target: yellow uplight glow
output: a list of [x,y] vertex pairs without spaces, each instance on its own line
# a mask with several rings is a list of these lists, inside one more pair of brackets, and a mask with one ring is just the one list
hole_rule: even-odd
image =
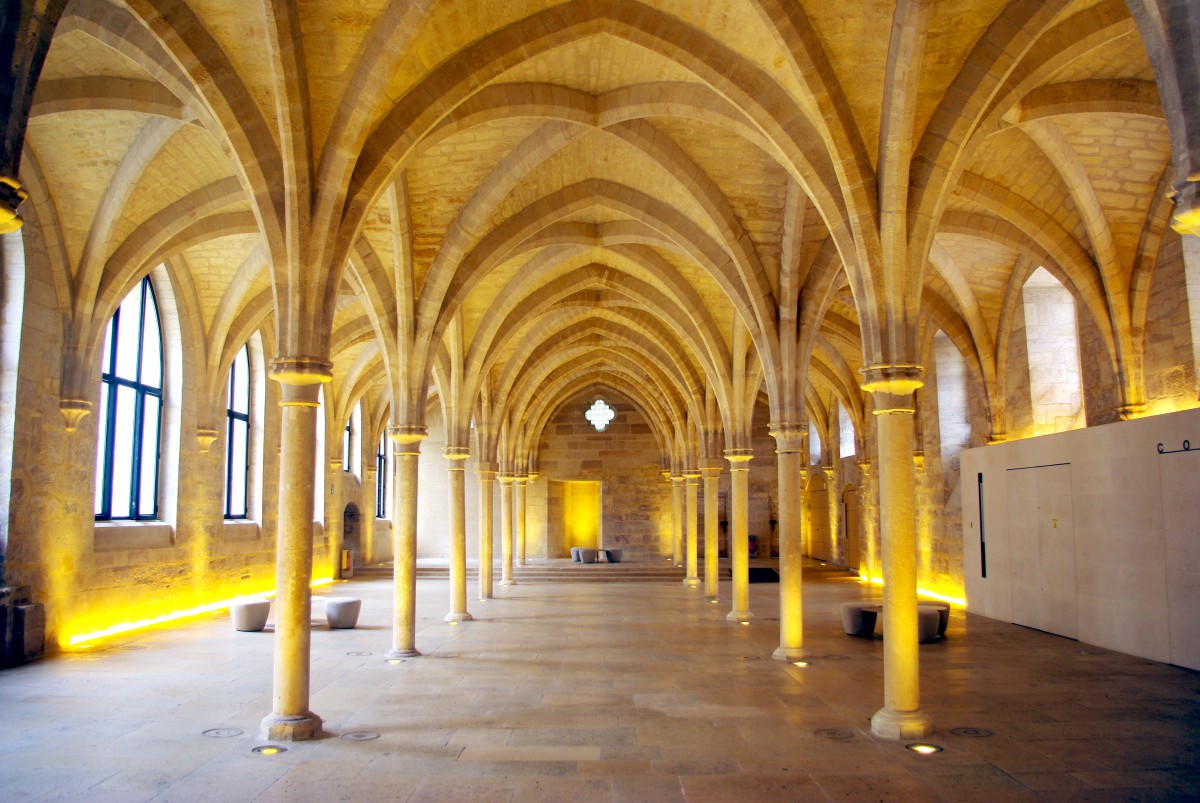
[[[952,596],[935,592],[918,586],[917,591],[918,595],[931,598],[961,607],[966,607],[966,602],[965,598]],[[882,578],[871,576],[872,577],[862,576],[859,581],[882,587],[884,584]]]
[[[226,609],[238,602],[259,600],[273,597],[276,592],[272,590],[218,601],[183,610],[171,612],[157,616],[113,624],[105,628],[80,634],[61,636],[59,640],[60,646],[70,647],[125,633],[143,629],[166,623],[194,617]],[[314,579],[311,584],[313,588],[334,583],[332,577]]]

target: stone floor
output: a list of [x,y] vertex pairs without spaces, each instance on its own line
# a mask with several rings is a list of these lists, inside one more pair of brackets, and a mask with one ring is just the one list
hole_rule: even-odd
[[727,624],[728,586],[719,605],[676,583],[530,584],[498,589],[495,601],[470,603],[475,622],[446,625],[448,585],[443,579],[418,582],[419,657],[390,666],[390,583],[353,580],[318,593],[359,595],[365,603],[358,630],[313,629],[312,708],[325,719],[328,737],[273,755],[256,754],[258,723],[270,709],[272,634],[234,632],[223,615],[131,635],[0,674],[0,800],[329,801],[546,801],[969,800],[1179,800],[1200,798],[1200,674],[955,611],[945,642],[920,647],[924,707],[935,720],[941,753],[920,755],[870,734],[868,718],[882,701],[882,643],[846,637],[839,628],[837,603],[872,593],[836,571],[806,571],[804,607],[809,666],[801,668],[769,659],[777,643],[778,585],[751,585],[754,625]]

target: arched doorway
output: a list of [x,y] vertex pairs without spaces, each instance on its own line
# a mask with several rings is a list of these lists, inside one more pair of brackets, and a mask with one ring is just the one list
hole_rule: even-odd
[[844,551],[847,568],[856,569],[860,568],[861,558],[859,524],[859,507],[857,491],[853,484],[848,484],[842,494],[842,527],[844,542]]
[[347,577],[352,576],[354,564],[360,560],[361,552],[360,535],[361,529],[359,508],[353,502],[345,506],[343,518],[342,567],[343,576]]
[[810,540],[811,556],[818,560],[829,562],[833,560],[833,546],[830,528],[830,521],[828,501],[828,490],[824,474],[820,471],[814,471],[808,485],[806,495],[810,528]]

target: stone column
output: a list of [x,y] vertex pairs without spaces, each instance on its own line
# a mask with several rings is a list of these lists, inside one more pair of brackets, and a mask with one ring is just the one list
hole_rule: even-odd
[[329,489],[320,489],[324,495],[326,507],[323,525],[325,539],[328,545],[331,569],[329,577],[341,579],[341,554],[344,538],[343,462],[341,458],[334,458],[329,461],[329,469],[324,476]]
[[670,479],[671,483],[673,518],[673,562],[675,566],[683,566],[683,551],[685,504],[684,498],[685,494],[684,477],[680,475],[671,475]]
[[921,385],[920,368],[915,366],[875,366],[864,369],[863,389],[873,395],[879,453],[878,477],[880,497],[879,509],[883,551],[884,707],[872,716],[872,729],[875,734],[888,738],[919,738],[929,735],[933,729],[932,720],[920,710],[916,578],[917,553],[914,466],[913,392]]
[[704,492],[705,552],[704,586],[706,598],[713,602],[717,601],[719,594],[719,558],[718,519],[719,491],[718,482],[722,464],[717,460],[704,460],[701,465]]
[[479,512],[479,600],[485,600],[493,598],[493,489],[497,471],[496,463],[481,462],[477,466],[480,499]]
[[801,471],[803,463],[803,426],[794,423],[785,422],[772,424],[771,433],[776,439],[778,498],[778,527],[780,562],[780,644],[773,654],[774,659],[787,661],[797,661],[803,659],[802,578],[802,535],[803,501],[801,493]]
[[516,528],[517,542],[516,559],[517,565],[523,566],[527,565],[526,556],[526,537],[527,533],[526,520],[526,493],[529,480],[527,474],[514,478]]
[[687,587],[694,588],[699,586],[697,545],[698,533],[698,498],[700,473],[695,469],[685,472],[684,477],[685,482],[686,514],[686,576],[683,582]]
[[749,463],[753,455],[751,449],[729,449],[724,453],[731,466],[731,535],[729,549],[732,566],[732,576],[733,594],[732,609],[726,618],[730,621],[749,622],[754,618],[749,610],[748,555]]
[[[874,535],[869,523],[867,512],[873,511],[872,492],[870,485],[870,476],[871,464],[868,460],[858,461],[860,470],[859,495],[859,518],[860,532],[856,535],[862,539],[862,561],[865,568],[865,578],[869,582],[874,578],[881,575],[878,569]],[[860,570],[860,577],[864,576],[864,571]]]
[[511,586],[516,584],[513,575],[513,487],[515,478],[510,475],[502,475],[498,478],[501,486],[501,522],[502,544],[502,573],[501,586]]
[[833,466],[826,466],[821,468],[826,480],[828,509],[830,531],[834,546],[832,560],[835,565],[846,566],[846,555],[845,542],[838,539],[840,514],[840,494],[835,486],[835,470]]
[[317,467],[316,434],[319,384],[328,379],[328,365],[306,365],[276,361],[271,377],[282,383],[280,435],[280,473],[278,500],[273,692],[273,711],[261,722],[261,737],[268,740],[302,741],[317,738],[322,733],[322,719],[310,710],[310,627],[313,550],[314,482]]
[[366,469],[362,496],[364,509],[360,521],[360,540],[361,562],[362,566],[371,566],[374,562],[373,546],[374,530],[374,523],[377,517],[377,507],[378,503],[377,490],[377,467],[371,466]]
[[470,451],[463,447],[448,447],[445,453],[448,462],[449,488],[450,562],[451,610],[445,617],[445,621],[454,623],[468,621],[473,618],[467,610],[466,577],[465,484],[465,463]]
[[415,595],[418,473],[421,441],[426,437],[426,429],[422,426],[403,425],[389,428],[388,435],[394,442],[394,457],[396,472],[393,530],[394,558],[394,602],[393,647],[387,654],[388,658],[412,657],[421,655],[415,646],[416,616],[416,602]]

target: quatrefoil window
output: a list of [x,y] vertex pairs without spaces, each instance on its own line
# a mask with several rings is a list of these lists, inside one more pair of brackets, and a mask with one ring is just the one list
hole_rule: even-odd
[[602,431],[616,418],[616,413],[603,399],[597,398],[583,415],[587,419],[597,431]]

